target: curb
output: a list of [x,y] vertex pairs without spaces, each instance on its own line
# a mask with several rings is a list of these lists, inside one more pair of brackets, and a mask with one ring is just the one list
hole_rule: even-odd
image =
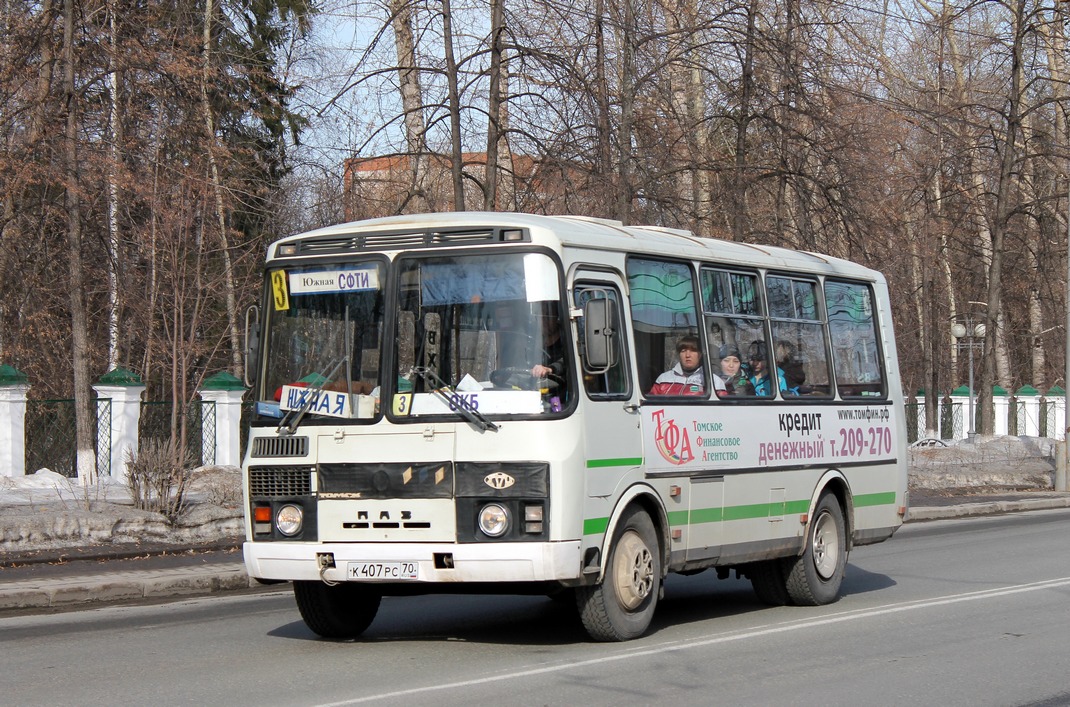
[[185,568],[139,571],[60,578],[44,578],[0,584],[0,610],[38,609],[101,605],[125,601],[183,596],[195,596],[227,591],[246,590],[263,586],[250,577],[242,563],[230,563],[211,568]]
[[1007,500],[984,502],[977,502],[948,506],[937,506],[910,508],[905,522],[915,522],[1002,514],[1014,512],[1070,508],[1070,497],[1056,497],[1054,498]]

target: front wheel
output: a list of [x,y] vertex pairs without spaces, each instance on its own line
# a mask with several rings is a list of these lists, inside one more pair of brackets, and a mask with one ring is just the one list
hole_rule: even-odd
[[611,545],[607,564],[602,582],[595,586],[577,588],[576,593],[577,604],[583,624],[591,638],[600,641],[623,641],[641,636],[648,628],[653,616],[661,586],[661,558],[655,528],[647,513],[639,508],[633,507],[626,511],[618,523]]
[[294,581],[293,585],[296,602],[303,620],[314,633],[326,638],[340,639],[357,637],[368,628],[376,616],[381,600],[381,594],[362,584],[343,583],[331,586],[319,581]]
[[847,562],[847,541],[843,510],[833,494],[824,494],[819,500],[815,510],[815,515],[808,534],[805,551],[787,565],[786,587],[792,603],[802,606],[815,606],[833,603],[838,600]]

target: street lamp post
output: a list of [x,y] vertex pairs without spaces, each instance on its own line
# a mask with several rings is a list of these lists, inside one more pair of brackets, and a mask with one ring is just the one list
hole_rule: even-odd
[[973,441],[976,435],[975,426],[974,356],[974,350],[983,348],[986,329],[984,322],[975,323],[971,315],[961,317],[962,321],[955,321],[951,327],[952,336],[956,339],[956,345],[959,351],[967,349],[969,358],[968,389],[969,393],[968,404],[969,425],[967,434],[970,441]]

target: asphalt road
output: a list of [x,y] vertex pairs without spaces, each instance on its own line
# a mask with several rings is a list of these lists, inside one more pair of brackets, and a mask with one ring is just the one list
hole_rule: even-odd
[[1070,509],[907,525],[889,542],[852,552],[842,601],[820,608],[768,608],[758,604],[746,581],[718,581],[712,573],[671,578],[650,635],[625,644],[591,644],[569,608],[540,597],[430,596],[386,599],[375,622],[361,641],[320,641],[303,626],[288,590],[195,599],[152,606],[121,607],[0,619],[0,692],[4,703],[24,705],[224,704],[299,705],[621,704],[968,705],[1070,704],[1070,551]]

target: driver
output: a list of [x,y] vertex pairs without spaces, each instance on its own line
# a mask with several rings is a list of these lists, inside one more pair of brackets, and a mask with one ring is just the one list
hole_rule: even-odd
[[549,376],[553,376],[560,380],[564,378],[565,366],[565,350],[561,335],[559,319],[547,310],[538,315],[542,337],[541,348],[542,346],[541,359],[544,363],[537,363],[530,370],[532,376],[540,379]]

